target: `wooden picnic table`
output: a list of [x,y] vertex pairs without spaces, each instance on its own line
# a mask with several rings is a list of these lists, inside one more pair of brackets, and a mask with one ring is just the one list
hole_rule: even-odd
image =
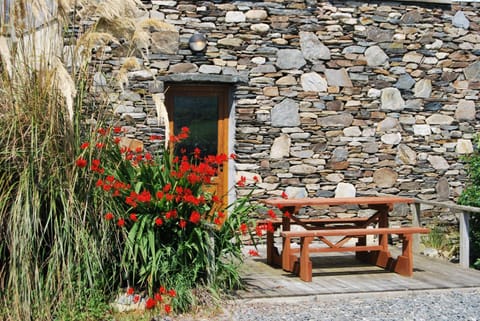
[[[297,263],[304,261],[304,265],[309,263],[309,246],[313,238],[318,238],[328,246],[328,248],[319,249],[315,252],[351,251],[355,251],[360,259],[367,259],[384,268],[391,263],[388,247],[388,234],[397,234],[402,238],[404,249],[403,257],[399,257],[400,264],[394,269],[398,272],[405,275],[411,275],[412,271],[411,235],[415,233],[428,233],[428,229],[407,227],[399,229],[389,229],[388,214],[393,208],[394,204],[404,203],[409,204],[414,202],[412,198],[392,196],[376,196],[370,197],[326,198],[305,198],[295,199],[273,198],[261,201],[265,204],[278,208],[282,211],[282,219],[272,219],[269,223],[274,225],[274,229],[282,227],[283,249],[280,254],[274,244],[274,238],[273,231],[267,231],[267,263],[273,266],[282,266],[284,270],[292,271]],[[304,219],[298,217],[299,210],[303,207],[310,206],[342,206],[340,205],[363,206],[377,211],[369,217]],[[305,253],[299,262],[294,255],[297,251],[290,248],[290,240],[294,237],[301,238],[301,246],[300,253]],[[366,235],[378,235],[378,246],[366,246]],[[359,238],[356,247],[343,247],[350,238]],[[304,226],[307,231],[289,232],[292,224]],[[344,238],[338,243],[330,242],[326,237],[338,235]],[[307,267],[303,266],[303,270],[307,269],[302,278],[311,278],[311,266]],[[371,231],[372,225],[378,230]],[[405,266],[401,266],[404,260]]]

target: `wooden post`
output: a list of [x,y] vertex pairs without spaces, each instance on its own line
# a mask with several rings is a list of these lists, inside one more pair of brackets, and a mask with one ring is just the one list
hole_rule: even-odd
[[[413,215],[412,219],[412,223],[414,227],[420,227],[421,225],[421,204],[419,203],[412,203],[411,208]],[[414,234],[413,237],[413,243],[412,247],[413,253],[419,253],[420,251],[420,244],[421,238],[420,234]]]
[[470,245],[469,232],[469,223],[470,213],[466,211],[462,211],[459,217],[460,233],[460,265],[464,268],[469,268],[470,263],[469,260],[470,251],[469,249]]

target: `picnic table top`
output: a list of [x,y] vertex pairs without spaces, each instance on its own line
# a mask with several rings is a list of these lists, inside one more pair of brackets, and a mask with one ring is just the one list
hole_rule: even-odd
[[369,196],[365,197],[356,197],[330,198],[320,197],[283,199],[285,198],[271,198],[260,201],[265,204],[273,206],[295,207],[302,206],[334,205],[378,205],[383,204],[406,203],[415,203],[414,199],[406,197],[392,196]]

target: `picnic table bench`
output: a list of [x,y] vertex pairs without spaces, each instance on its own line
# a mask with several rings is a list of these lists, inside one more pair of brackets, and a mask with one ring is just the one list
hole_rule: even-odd
[[[328,229],[297,231],[285,231],[280,233],[284,239],[282,255],[282,268],[287,271],[293,272],[299,275],[302,280],[308,282],[312,281],[312,263],[310,259],[310,253],[341,252],[362,252],[364,255],[358,257],[370,262],[378,266],[405,276],[412,276],[413,270],[412,235],[416,233],[427,234],[431,231],[427,228],[417,227],[405,227],[401,228],[371,228],[361,229],[357,228],[349,229]],[[398,235],[402,242],[402,253],[395,261],[392,257],[388,248],[388,235],[392,234]],[[383,235],[378,245],[368,245],[364,240],[365,235]],[[300,255],[299,260],[291,249],[291,238],[300,238]],[[327,247],[309,247],[314,238],[327,245]],[[358,238],[361,240],[355,246],[344,246],[351,238]],[[337,241],[332,241],[327,237],[338,236],[343,237]]]
[[[277,198],[264,200],[265,204],[279,208],[283,213],[281,218],[270,219],[259,221],[260,224],[271,224],[273,228],[267,231],[267,263],[273,266],[281,266],[284,270],[297,273],[303,281],[311,281],[312,271],[310,253],[319,252],[355,252],[357,258],[409,277],[413,272],[412,235],[429,233],[429,228],[413,227],[389,228],[388,215],[394,204],[401,203],[413,203],[413,199],[403,197],[379,196],[377,197],[322,198],[284,199]],[[299,209],[305,206],[332,206],[353,205],[359,206],[363,205],[376,210],[375,214],[368,217],[336,218],[301,218],[297,217]],[[393,234],[398,235],[403,245],[402,254],[395,260],[391,257],[388,247],[388,237]],[[283,241],[282,252],[278,254],[278,250],[274,244],[274,231],[281,228],[281,234]],[[366,241],[368,235],[378,235],[378,244],[368,245]],[[300,248],[291,248],[291,242],[293,238],[300,238]],[[317,239],[327,247],[311,247],[313,239]],[[305,230],[297,231],[290,231],[291,225],[301,225]],[[348,241],[353,238],[359,239],[355,246],[345,246]],[[340,241],[333,241],[326,237],[340,237]]]

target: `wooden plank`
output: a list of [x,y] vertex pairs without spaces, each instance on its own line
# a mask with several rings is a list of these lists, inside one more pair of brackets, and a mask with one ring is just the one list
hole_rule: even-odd
[[309,198],[287,199],[276,198],[263,200],[261,202],[271,206],[290,207],[317,206],[322,205],[336,206],[339,205],[380,205],[400,203],[414,203],[414,199],[405,197],[389,196],[373,196],[369,197],[356,197],[334,198]]

